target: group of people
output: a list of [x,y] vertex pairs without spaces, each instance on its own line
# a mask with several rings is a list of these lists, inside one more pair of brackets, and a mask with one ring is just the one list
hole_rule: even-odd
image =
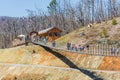
[[[52,40],[51,44],[52,42],[52,47],[56,47],[56,42],[57,41],[53,40]],[[43,40],[44,45],[46,45],[48,41],[47,37],[46,39],[45,37]]]
[[89,44],[83,45],[71,44],[73,43],[68,42],[66,45],[68,51],[69,50],[80,51],[89,50]]
[[120,51],[120,47],[119,43],[116,47],[112,47],[111,50],[112,55],[113,54],[117,53],[117,55]]
[[113,47],[112,49],[111,47],[111,53],[113,54],[117,53],[118,55],[119,51],[119,48],[117,48]]

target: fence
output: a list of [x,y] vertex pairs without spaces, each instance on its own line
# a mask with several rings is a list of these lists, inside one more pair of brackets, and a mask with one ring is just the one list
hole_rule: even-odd
[[117,44],[107,45],[109,44],[94,44],[96,45],[91,45],[90,48],[89,53],[92,54],[98,55],[109,56],[120,56],[120,50]]
[[120,47],[116,44],[109,45],[107,44],[99,44],[89,45],[89,49],[79,50],[79,48],[76,49],[78,50],[73,49],[69,49],[69,50],[65,47],[60,47],[60,45],[56,43],[54,47],[52,44],[54,43],[50,42],[52,43],[47,43],[47,44],[41,41],[34,41],[33,43],[39,44],[42,45],[53,48],[61,50],[65,50],[66,51],[79,53],[84,54],[98,55],[103,56],[114,56],[119,57],[120,55]]

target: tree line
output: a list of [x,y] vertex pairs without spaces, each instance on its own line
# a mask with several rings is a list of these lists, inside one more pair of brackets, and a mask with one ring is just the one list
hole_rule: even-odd
[[120,16],[120,1],[118,0],[80,0],[75,4],[73,4],[73,0],[51,0],[51,1],[47,7],[48,11],[46,12],[41,9],[37,8],[36,7],[36,11],[28,10],[26,10],[28,14],[28,16],[26,17],[20,17],[3,19],[2,22],[1,24],[0,22],[0,42],[1,46],[0,47],[3,48],[11,47],[12,46],[12,42],[19,34],[23,34],[27,35],[28,34],[32,31],[39,31],[45,29],[49,27],[57,27],[63,30],[63,34],[69,33],[69,32],[78,28],[79,27],[84,27],[84,26],[89,24],[90,23],[101,23],[102,21],[106,21]]

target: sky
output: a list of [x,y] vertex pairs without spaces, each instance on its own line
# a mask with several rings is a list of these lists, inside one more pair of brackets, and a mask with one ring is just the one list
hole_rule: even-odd
[[[0,0],[0,16],[7,16],[16,17],[20,17],[27,16],[28,15],[26,9],[32,10],[35,11],[36,9],[37,8],[38,8],[44,11],[47,11],[47,7],[49,4],[51,0]],[[79,0],[77,0],[70,0],[74,2],[77,1]]]
[[35,8],[39,8],[45,11],[46,9],[47,11],[47,6],[49,5],[50,1],[51,0],[0,0],[0,16],[7,16],[16,17],[20,17],[27,16],[28,15],[26,9],[35,10],[37,9]]

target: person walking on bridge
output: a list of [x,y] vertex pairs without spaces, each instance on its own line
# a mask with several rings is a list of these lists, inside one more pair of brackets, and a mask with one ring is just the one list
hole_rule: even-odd
[[54,39],[52,42],[52,47],[55,47],[56,45],[56,41]]
[[69,49],[70,51],[71,44],[69,41],[66,45],[68,51]]
[[44,45],[46,45],[47,41],[45,37],[43,40]]

